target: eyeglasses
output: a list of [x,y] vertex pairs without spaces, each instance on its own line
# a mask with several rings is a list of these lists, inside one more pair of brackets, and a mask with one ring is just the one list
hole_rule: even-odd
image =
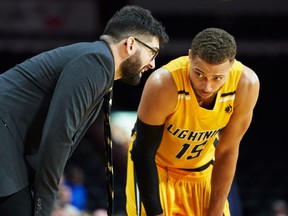
[[151,61],[155,59],[159,52],[159,50],[157,50],[151,47],[137,38],[135,38],[136,41],[140,43],[151,51]]

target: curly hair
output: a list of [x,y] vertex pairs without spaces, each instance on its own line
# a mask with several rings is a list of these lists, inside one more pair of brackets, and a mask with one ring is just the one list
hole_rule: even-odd
[[165,27],[157,20],[153,17],[150,11],[139,6],[133,5],[127,5],[115,13],[111,19],[108,22],[102,35],[107,35],[111,36],[114,42],[118,42],[127,37],[132,36],[136,37],[140,36],[144,37],[155,36],[159,39],[160,46],[163,46],[167,44],[170,39],[165,31]]
[[232,61],[235,59],[236,53],[236,43],[234,37],[223,29],[215,28],[207,28],[197,34],[192,41],[191,50],[193,56],[199,56],[203,60],[211,64],[217,64],[222,63],[227,60]]

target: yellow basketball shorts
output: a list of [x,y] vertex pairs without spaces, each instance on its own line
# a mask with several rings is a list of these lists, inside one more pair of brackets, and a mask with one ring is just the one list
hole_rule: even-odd
[[[161,202],[164,213],[165,216],[203,216],[207,211],[209,204],[211,188],[210,180],[213,166],[210,166],[202,172],[194,172],[182,170],[181,169],[169,168],[157,166],[159,178],[159,186]],[[138,203],[139,197],[136,185],[135,187],[133,164],[131,160],[130,154],[128,154],[127,182],[126,187],[126,210],[128,216],[139,216],[137,215],[146,216],[143,205]],[[224,216],[230,216],[229,205],[227,200],[225,205],[224,212]]]

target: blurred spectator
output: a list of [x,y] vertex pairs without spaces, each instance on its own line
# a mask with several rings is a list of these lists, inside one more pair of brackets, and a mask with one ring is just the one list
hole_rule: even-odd
[[92,214],[92,216],[107,216],[107,210],[105,209],[99,209],[95,210]]
[[[126,214],[126,208],[125,210],[126,202],[125,189],[126,179],[127,157],[128,146],[129,138],[121,127],[111,124],[111,131],[113,143],[113,152],[114,174],[114,215],[121,216]],[[98,181],[97,185],[99,185],[100,177],[103,182],[103,186],[101,191],[103,196],[99,196],[104,198],[106,198],[102,200],[102,207],[99,202],[99,197],[98,195],[97,199],[98,205],[94,205],[94,208],[90,205],[90,209],[94,209],[93,216],[100,216],[103,214],[107,215],[106,209],[107,205],[106,188],[105,165],[104,137],[100,142],[96,142],[100,140],[95,138],[100,136],[96,133],[104,129],[101,121],[97,125],[97,123],[92,126],[88,134],[92,142],[95,143],[95,147],[98,148],[94,154],[94,157],[102,158],[102,163],[98,165],[98,170],[94,169],[94,174],[90,175],[90,177],[94,177],[94,181]]]
[[81,216],[81,213],[79,209],[78,209],[70,203],[71,201],[72,196],[72,192],[70,188],[66,185],[62,183],[60,185],[59,183],[58,197],[56,201],[52,215],[53,216]]
[[85,176],[84,171],[79,167],[75,165],[68,167],[67,171],[66,172],[66,177],[65,184],[71,188],[72,193],[71,204],[76,207],[80,210],[83,211],[86,209],[87,205],[87,190],[85,184],[84,186]]
[[280,199],[276,199],[276,200],[272,202],[271,209],[272,213],[271,216],[288,216],[288,209],[287,202],[284,200]]
[[[82,180],[81,178],[76,182],[82,181],[82,186],[86,186],[87,197],[85,210],[93,216],[100,216],[104,215],[107,216],[107,210],[106,212],[107,204],[106,184],[105,167],[105,157],[103,129],[103,122],[102,117],[100,114],[98,118],[91,126],[82,140],[80,145],[76,148],[77,154],[72,155],[66,166],[66,178],[65,182],[70,186],[69,181],[71,181],[71,172],[76,166],[82,170],[84,176]],[[128,141],[129,139],[123,130],[117,126],[111,125],[113,145],[114,176],[114,216],[126,216],[125,204],[126,205],[125,187],[126,179],[126,169]],[[79,172],[76,176],[80,177]]]

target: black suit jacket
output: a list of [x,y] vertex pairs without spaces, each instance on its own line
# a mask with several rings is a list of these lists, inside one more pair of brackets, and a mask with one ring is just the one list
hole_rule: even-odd
[[12,194],[29,185],[33,187],[35,201],[35,215],[50,216],[57,195],[59,182],[64,170],[65,165],[69,157],[89,127],[97,117],[105,94],[113,85],[114,79],[114,62],[112,54],[107,44],[101,40],[94,42],[84,42],[71,45],[44,52],[29,59],[0,75],[0,193],[0,197]]

